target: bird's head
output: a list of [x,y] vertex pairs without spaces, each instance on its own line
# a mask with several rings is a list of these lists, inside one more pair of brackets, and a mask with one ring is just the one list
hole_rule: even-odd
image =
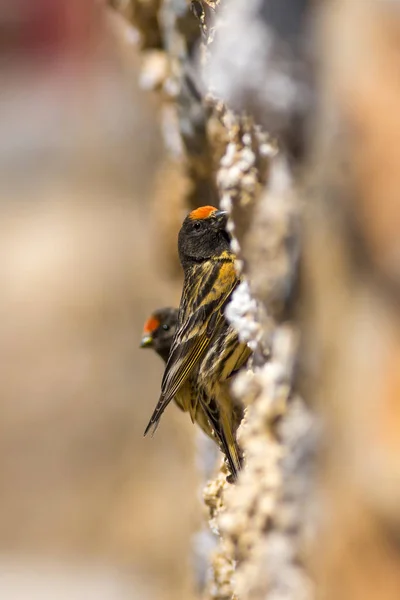
[[230,247],[230,238],[226,229],[227,221],[227,213],[212,206],[203,206],[191,212],[185,219],[180,230],[178,238],[178,247],[179,255],[182,265],[199,262],[221,255],[225,251],[229,251]]
[[144,325],[140,347],[143,348],[152,348],[166,361],[168,357],[170,349],[177,325],[178,315],[178,310],[173,308],[168,307],[154,311],[150,317],[146,321]]

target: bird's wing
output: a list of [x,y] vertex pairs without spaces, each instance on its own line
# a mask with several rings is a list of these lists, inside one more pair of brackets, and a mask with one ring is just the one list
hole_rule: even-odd
[[176,331],[162,381],[161,395],[151,418],[146,428],[144,435],[148,433],[150,429],[154,428],[154,432],[162,414],[169,403],[187,379],[195,366],[206,352],[213,337],[217,331],[224,318],[224,308],[233,290],[238,283],[234,262],[224,262],[215,266],[220,270],[211,290],[201,300],[198,307],[187,320],[180,325]]

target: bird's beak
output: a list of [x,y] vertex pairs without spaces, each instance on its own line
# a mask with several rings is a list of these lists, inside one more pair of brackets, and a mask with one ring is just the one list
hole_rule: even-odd
[[140,348],[152,347],[153,343],[153,338],[151,334],[145,333],[141,339]]
[[218,210],[213,213],[214,222],[216,225],[218,229],[225,229],[227,224],[228,215],[227,211],[224,211]]

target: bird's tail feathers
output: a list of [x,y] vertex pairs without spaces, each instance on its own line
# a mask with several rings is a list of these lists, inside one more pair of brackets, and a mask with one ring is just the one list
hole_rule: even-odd
[[208,398],[207,401],[200,395],[200,402],[213,430],[218,441],[221,449],[225,455],[234,480],[236,480],[241,466],[241,462],[239,456],[239,450],[232,427],[231,423],[228,418],[224,418],[224,415],[220,415],[219,409],[215,401]]
[[167,399],[162,395],[159,400],[154,411],[146,428],[144,432],[144,437],[151,431],[152,438],[159,424],[162,415],[164,411],[168,405],[171,400]]

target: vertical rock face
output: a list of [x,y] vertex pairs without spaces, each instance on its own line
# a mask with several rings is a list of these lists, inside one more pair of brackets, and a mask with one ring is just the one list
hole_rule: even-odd
[[[400,590],[398,570],[399,484],[399,340],[400,206],[397,181],[400,171],[397,64],[400,17],[397,2],[361,0],[316,3],[304,0],[200,1],[189,3],[166,1],[152,3],[131,1],[131,16],[143,39],[145,79],[160,91],[164,129],[172,157],[164,168],[154,206],[172,206],[168,219],[160,220],[162,247],[170,249],[165,264],[175,264],[174,243],[184,211],[201,204],[217,204],[229,212],[229,227],[242,281],[225,313],[254,352],[250,368],[237,376],[231,390],[245,406],[245,418],[238,435],[245,454],[245,467],[236,486],[227,484],[223,467],[204,489],[212,529],[219,537],[218,549],[210,556],[212,575],[204,593],[205,598],[256,600],[331,598],[399,598]],[[157,36],[151,41],[149,22],[158,23]],[[138,17],[146,4],[148,21]]]
[[281,2],[266,0],[257,0],[253,2],[234,1],[222,5],[217,19],[224,24],[221,33],[215,36],[215,45],[206,71],[208,84],[218,97],[224,99],[229,106],[238,112],[244,111],[249,114],[272,135],[277,136],[291,156],[297,156],[303,152],[305,119],[313,99],[311,84],[312,79],[309,24],[311,3],[307,0],[285,0]]

